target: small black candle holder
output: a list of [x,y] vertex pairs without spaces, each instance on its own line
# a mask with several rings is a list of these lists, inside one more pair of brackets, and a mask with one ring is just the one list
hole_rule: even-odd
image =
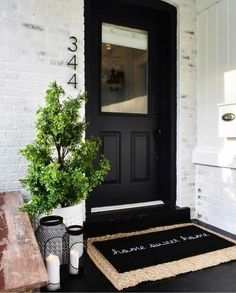
[[[83,227],[79,225],[74,225],[67,227],[67,230],[63,237],[63,242],[64,248],[63,250],[68,252],[68,253],[64,262],[69,264],[69,270],[70,274],[75,275],[79,274],[80,269],[79,260],[81,257],[83,253],[84,244],[83,241]],[[79,264],[75,263],[75,256],[77,256],[78,254],[78,263]]]

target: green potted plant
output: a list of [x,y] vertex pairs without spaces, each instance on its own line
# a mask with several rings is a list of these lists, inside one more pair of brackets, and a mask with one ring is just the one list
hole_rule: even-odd
[[62,87],[53,82],[50,85],[46,93],[45,101],[45,105],[37,111],[36,130],[36,136],[34,142],[21,150],[21,154],[26,158],[29,163],[26,177],[21,180],[22,186],[26,188],[31,194],[31,201],[22,206],[21,210],[27,212],[31,218],[44,214],[54,214],[61,215],[65,218],[68,213],[70,219],[66,221],[70,224],[75,224],[76,220],[73,223],[73,212],[75,217],[81,217],[81,202],[86,199],[91,191],[104,180],[109,171],[110,167],[108,160],[99,152],[101,142],[99,138],[84,139],[84,135],[86,128],[86,122],[80,118],[81,107],[86,101],[86,94],[80,93],[77,98],[73,99],[66,94]]

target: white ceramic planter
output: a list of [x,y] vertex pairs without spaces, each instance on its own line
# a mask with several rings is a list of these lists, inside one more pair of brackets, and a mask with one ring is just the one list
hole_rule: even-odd
[[[83,217],[84,211],[84,207],[83,203],[80,203],[80,204],[73,206],[63,208],[59,208],[55,209],[52,213],[52,215],[55,215],[63,217],[63,221],[66,226],[77,225],[83,226],[83,221],[84,215]],[[76,250],[77,250],[79,254],[79,257],[81,257],[83,253],[83,245],[82,243],[78,243],[78,245],[73,246],[75,251]],[[83,241],[83,234],[81,240]]]
[[53,210],[52,215],[57,215],[63,217],[63,221],[66,226],[75,225],[79,225],[83,226],[84,212],[84,207],[83,203],[80,203],[80,204],[68,207],[60,208]]
[[[66,226],[75,225],[79,225],[83,226],[84,214],[84,206],[83,202],[73,206],[61,208],[57,208],[53,210],[52,215],[57,215],[63,217],[63,222]],[[40,223],[40,219],[45,216],[47,216],[45,213],[44,215],[36,216],[33,222],[33,225],[35,232]]]

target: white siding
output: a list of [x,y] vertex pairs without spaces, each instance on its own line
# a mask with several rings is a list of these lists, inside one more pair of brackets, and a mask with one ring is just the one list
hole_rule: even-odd
[[[218,103],[231,102],[236,102],[236,94],[226,94],[226,90],[225,74],[236,69],[236,39],[235,35],[236,19],[236,0],[222,0],[214,5],[200,13],[197,18],[198,42],[198,85],[197,89],[198,111],[198,146],[194,153],[194,162],[204,164],[209,164],[217,166],[222,165],[228,167],[227,163],[219,159],[219,154],[228,142],[225,143],[224,139],[218,137]],[[231,91],[236,93],[235,89],[236,79],[231,84]],[[236,154],[232,153],[232,161]],[[204,152],[210,154],[204,157]]]
[[198,13],[199,13],[215,4],[216,3],[222,0],[196,0],[196,9]]
[[236,69],[236,39],[235,35],[236,21],[236,1],[234,0],[227,0],[229,1],[229,5],[228,16],[226,13],[225,18],[226,16],[229,21],[229,43],[230,49],[229,47],[229,52],[230,70]]
[[208,106],[206,102],[208,98],[208,93],[207,89],[208,77],[206,73],[208,70],[207,54],[208,48],[208,20],[206,16],[207,12],[205,12],[198,16],[198,56],[201,55],[202,57],[198,59],[198,84],[197,88],[198,90],[198,94],[197,98],[198,105],[206,105],[200,109],[202,110],[198,112],[198,130],[201,126],[201,131],[200,136],[198,131],[198,141],[199,145],[203,145],[203,144],[208,138],[207,128],[205,126],[208,122]]
[[235,183],[236,173],[236,139],[218,138],[218,103],[231,102],[236,102],[236,77],[230,82],[225,79],[225,75],[236,69],[236,37],[235,33],[236,21],[236,0],[226,0],[216,1],[207,7],[199,9],[200,5],[204,3],[200,0],[196,0],[197,7],[200,12],[197,17],[198,61],[198,77],[197,90],[198,112],[198,145],[194,153],[193,159],[197,166],[196,173],[196,190],[197,194],[196,209],[197,218],[203,221],[236,234],[236,187]]
[[221,1],[218,6],[218,71],[219,75],[218,100],[219,104],[224,102],[224,73],[228,71],[229,69],[229,31],[228,10],[228,1]]

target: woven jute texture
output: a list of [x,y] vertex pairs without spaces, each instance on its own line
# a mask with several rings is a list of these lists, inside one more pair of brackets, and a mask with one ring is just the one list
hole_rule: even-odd
[[170,262],[130,271],[122,273],[119,273],[111,264],[96,248],[92,243],[96,242],[132,236],[145,234],[153,232],[164,231],[177,228],[189,226],[195,226],[216,235],[233,243],[236,244],[236,241],[227,237],[198,225],[190,223],[185,224],[180,224],[176,225],[152,228],[147,230],[140,231],[129,233],[122,233],[91,238],[87,239],[87,252],[88,254],[95,264],[100,270],[119,291],[129,287],[135,286],[142,282],[149,281],[155,281],[176,276],[177,275],[199,270],[209,267],[211,267],[234,260],[236,260],[236,246],[231,247],[218,250]]

